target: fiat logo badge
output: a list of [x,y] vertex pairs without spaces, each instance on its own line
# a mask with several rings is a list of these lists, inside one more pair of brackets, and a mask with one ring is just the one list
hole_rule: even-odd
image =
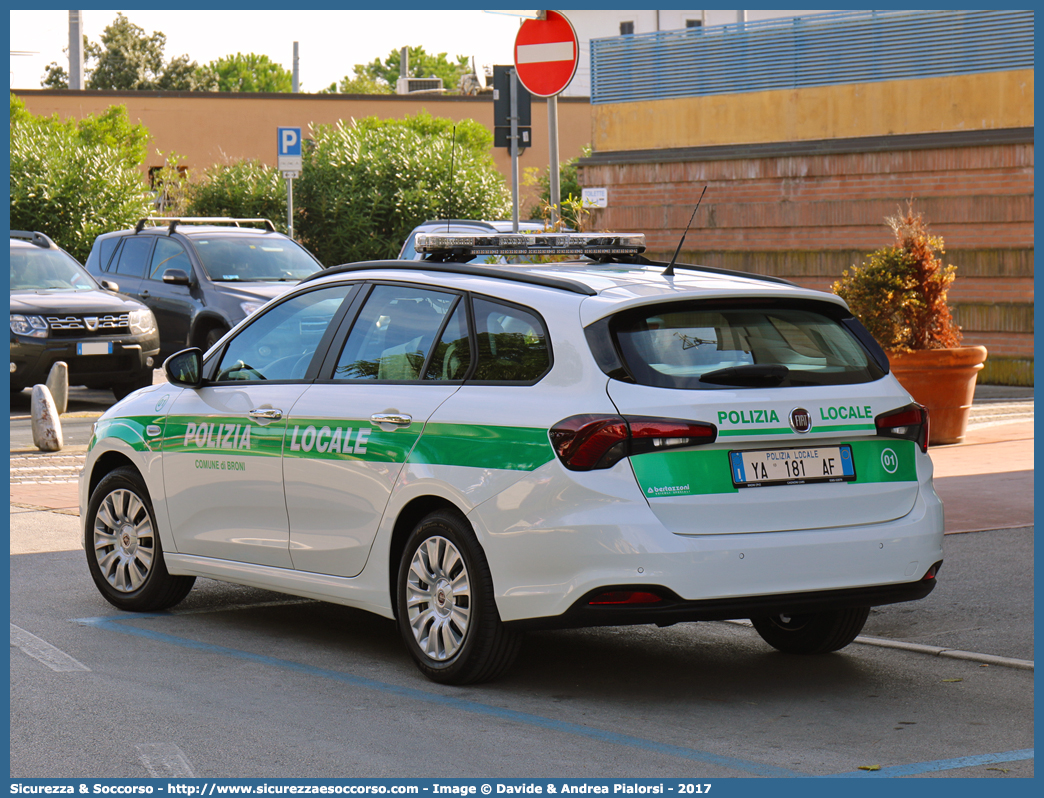
[[810,412],[803,408],[796,408],[791,411],[790,416],[790,425],[795,432],[800,433],[806,433],[810,431],[812,427],[812,418]]

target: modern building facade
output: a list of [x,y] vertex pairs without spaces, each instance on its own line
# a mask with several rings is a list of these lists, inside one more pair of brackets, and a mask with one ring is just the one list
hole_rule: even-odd
[[893,242],[884,218],[895,215],[911,201],[946,244],[946,262],[957,266],[957,279],[949,295],[968,344],[983,344],[991,351],[984,380],[1032,385],[1034,279],[1033,13],[1029,11],[843,12],[843,13],[602,38],[591,41],[592,155],[581,161],[581,184],[606,189],[609,206],[596,212],[595,227],[644,230],[655,253],[670,258],[704,186],[708,190],[685,244],[685,260],[782,276],[827,291],[844,270],[865,260],[867,253]]
[[590,44],[593,39],[654,33],[676,30],[681,31],[697,28],[726,26],[767,20],[801,18],[824,13],[824,10],[813,11],[791,10],[640,10],[610,9],[606,10],[582,9],[562,11],[572,24],[577,35],[579,50],[579,62],[575,76],[562,95],[566,97],[589,97],[591,92],[590,65]]

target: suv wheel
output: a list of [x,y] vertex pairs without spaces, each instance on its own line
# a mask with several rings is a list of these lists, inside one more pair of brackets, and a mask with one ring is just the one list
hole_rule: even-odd
[[228,332],[228,328],[222,327],[214,327],[207,331],[203,341],[203,351],[205,352],[212,348],[218,341],[222,337]]
[[194,584],[195,576],[171,576],[166,570],[161,542],[149,493],[139,473],[132,467],[121,467],[106,475],[94,490],[89,501],[85,523],[85,547],[89,570],[98,589],[109,602],[122,610],[145,612],[167,609],[183,600]]
[[456,512],[438,511],[427,516],[416,527],[407,542],[400,564],[397,588],[397,615],[401,636],[421,671],[433,681],[446,684],[468,684],[494,679],[512,664],[520,647],[520,635],[507,629],[501,622],[495,605],[492,578],[484,555],[469,525]]
[[755,629],[768,644],[785,653],[800,654],[821,654],[839,650],[852,642],[861,631],[869,614],[869,607],[856,607],[837,611],[792,615],[781,614],[750,619]]

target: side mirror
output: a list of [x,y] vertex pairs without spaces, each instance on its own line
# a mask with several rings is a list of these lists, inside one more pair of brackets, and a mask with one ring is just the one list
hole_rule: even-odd
[[162,282],[173,285],[190,285],[190,279],[188,274],[182,269],[171,268],[164,271],[162,278]]
[[106,290],[116,293],[119,291],[119,286],[117,282],[105,279],[100,280],[100,285]]
[[196,346],[176,353],[167,358],[163,365],[164,371],[168,381],[172,384],[183,387],[198,388],[203,384],[202,373],[202,351]]

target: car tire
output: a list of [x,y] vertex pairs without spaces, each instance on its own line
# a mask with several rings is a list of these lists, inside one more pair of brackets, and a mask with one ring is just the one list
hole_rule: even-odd
[[515,660],[521,644],[521,635],[505,627],[496,608],[492,578],[485,556],[468,522],[455,511],[437,511],[425,517],[416,527],[407,541],[400,564],[397,583],[397,623],[407,648],[421,671],[437,683],[459,685],[488,681],[502,674]]
[[228,331],[228,328],[222,327],[213,327],[206,332],[203,341],[203,352],[205,352],[212,348]]
[[755,629],[766,642],[781,652],[793,654],[822,654],[838,650],[850,644],[862,630],[869,613],[869,607],[857,607],[842,610],[814,613],[789,615],[781,614],[750,619]]
[[139,473],[132,467],[121,467],[107,474],[99,483],[90,497],[85,521],[84,542],[89,569],[94,582],[105,599],[121,610],[144,612],[163,610],[175,605],[185,598],[194,584],[195,576],[171,576],[166,568],[154,510],[148,491]]
[[112,390],[116,400],[121,400],[137,389],[153,385],[154,376],[152,368],[138,375],[135,379],[125,383],[118,383],[112,386]]

